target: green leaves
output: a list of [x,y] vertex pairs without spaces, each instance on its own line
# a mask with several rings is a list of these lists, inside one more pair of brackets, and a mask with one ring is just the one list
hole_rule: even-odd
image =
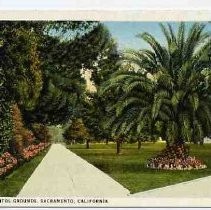
[[211,134],[211,107],[210,96],[211,92],[209,76],[209,67],[210,63],[205,58],[208,52],[210,42],[206,33],[203,32],[204,24],[193,24],[190,30],[186,32],[185,24],[181,23],[176,33],[170,24],[166,26],[161,23],[161,28],[167,40],[167,46],[162,46],[150,33],[144,33],[139,36],[151,46],[151,50],[142,50],[136,51],[132,50],[128,50],[123,58],[124,67],[122,71],[117,72],[113,77],[102,86],[102,94],[115,92],[116,100],[112,101],[109,106],[109,112],[113,113],[112,121],[109,125],[114,127],[112,132],[131,136],[131,134],[137,136],[145,134],[158,134],[170,144],[175,143],[182,143],[185,141],[200,141],[205,136]]
[[91,138],[90,134],[87,129],[85,125],[84,124],[82,119],[74,119],[70,124],[63,134],[67,142],[72,143],[70,142],[76,141],[78,144],[79,142],[82,143],[85,139],[89,139]]
[[3,102],[1,97],[0,106],[0,153],[8,150],[13,136],[12,132],[13,126],[11,114],[11,103],[9,102]]
[[180,102],[182,102],[183,99],[185,95],[185,92],[181,90],[177,90],[179,91],[174,92],[172,97],[171,100],[173,106],[177,106]]
[[150,34],[146,32],[140,35],[140,37],[144,40],[151,46],[154,51],[156,55],[156,57],[158,61],[162,66],[167,67],[167,63],[165,62],[168,62],[168,54],[166,49],[160,45],[158,41]]
[[13,126],[11,112],[11,100],[9,96],[8,97],[8,92],[5,86],[6,79],[1,69],[0,72],[0,153],[1,153],[8,150],[9,146],[13,136],[12,132]]
[[140,104],[140,102],[139,98],[133,97],[131,97],[123,101],[120,101],[116,107],[116,115],[119,116],[120,116],[125,109],[129,107],[127,106],[134,106]]
[[193,93],[193,94],[189,96],[190,104],[193,108],[194,112],[195,111],[198,109],[199,105],[199,97],[197,93]]
[[20,104],[23,109],[28,110],[33,110],[37,104],[39,98],[43,83],[42,78],[42,72],[41,70],[39,53],[38,52],[39,38],[36,33],[31,30],[22,28],[10,28],[3,32],[4,44],[2,48],[3,52],[3,57],[1,61],[1,65],[7,80],[7,86],[10,93],[16,101]]

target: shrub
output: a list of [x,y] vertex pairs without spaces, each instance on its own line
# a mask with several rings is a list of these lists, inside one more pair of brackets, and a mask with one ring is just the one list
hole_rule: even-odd
[[4,177],[5,176],[9,173],[14,169],[18,162],[16,158],[11,155],[10,153],[6,152],[4,153],[0,156],[0,177]]
[[150,168],[156,169],[175,170],[182,170],[201,169],[206,168],[206,165],[200,160],[194,157],[189,156],[189,147],[188,147],[185,145],[173,145],[171,146],[166,146],[168,147],[161,152],[161,153],[154,157],[148,160],[147,167]]
[[12,127],[13,127],[12,123],[12,119],[10,107],[10,103],[8,102],[3,101],[3,99],[1,99],[0,104],[0,114],[1,118],[0,121],[0,153],[3,152],[7,151],[9,148],[10,143],[12,139]]
[[24,146],[25,147],[30,145],[33,144],[34,140],[35,142],[35,137],[32,131],[31,131],[27,129],[26,128],[24,132],[23,132]]
[[36,123],[32,125],[32,129],[36,138],[36,140],[38,140],[40,142],[49,142],[51,137],[49,133],[49,130],[47,126],[39,123]]
[[20,165],[20,163],[24,163],[24,161],[28,161],[33,158],[48,147],[50,146],[50,143],[40,143],[36,145],[31,145],[23,149],[23,151],[21,155],[18,159],[13,156],[8,152],[3,153],[0,157],[0,178],[3,178],[14,170],[17,165]]
[[36,156],[37,155],[42,151],[51,145],[49,144],[51,143],[47,143],[41,142],[39,144],[35,145],[31,145],[26,148],[23,149],[23,154],[22,154],[24,159],[28,161],[29,160]]
[[33,143],[35,139],[35,138],[32,132],[24,127],[24,125],[21,113],[19,108],[17,104],[13,104],[12,106],[12,110],[13,128],[13,133],[14,139],[12,147],[13,146],[15,151],[15,153],[22,154],[24,147],[26,147]]

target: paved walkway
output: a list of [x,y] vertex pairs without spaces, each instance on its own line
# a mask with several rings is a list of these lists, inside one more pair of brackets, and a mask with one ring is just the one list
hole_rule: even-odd
[[72,196],[111,197],[124,197],[128,196],[132,198],[138,197],[139,198],[207,198],[211,198],[211,176],[206,177],[161,188],[159,188],[130,195],[129,191],[110,177],[92,165],[67,149],[62,144],[53,144],[47,154],[26,183],[18,196],[21,197],[65,197]]
[[128,195],[129,191],[109,176],[104,173],[67,149],[63,145],[59,144],[53,144],[47,154],[31,176],[28,180],[19,194],[18,197],[57,197],[80,196],[87,196],[98,197],[102,196],[111,197],[124,197]]
[[211,198],[211,175],[207,177],[201,178],[177,184],[151,190],[133,194],[129,197],[150,198],[154,197],[159,198],[157,197],[164,198]]

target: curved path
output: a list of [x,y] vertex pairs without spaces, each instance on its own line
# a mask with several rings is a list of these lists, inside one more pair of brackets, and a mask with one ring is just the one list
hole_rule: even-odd
[[67,149],[63,145],[59,144],[53,144],[47,154],[31,176],[26,183],[17,197],[56,197],[79,196],[92,196],[97,197],[101,196],[112,197],[124,197],[129,195],[129,191],[109,176],[104,173],[78,156]]

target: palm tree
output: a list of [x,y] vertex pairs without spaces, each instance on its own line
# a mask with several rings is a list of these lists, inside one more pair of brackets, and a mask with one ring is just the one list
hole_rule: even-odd
[[180,23],[177,34],[170,24],[166,25],[160,24],[163,33],[167,42],[166,46],[161,44],[150,34],[146,32],[138,36],[150,45],[151,49],[132,50],[128,50],[123,57],[123,61],[122,68],[109,80],[105,82],[101,88],[101,94],[108,92],[113,93],[115,92],[118,97],[109,104],[108,111],[109,118],[106,123],[106,126],[112,127],[112,132],[113,136],[134,134],[138,136],[147,133],[153,135],[157,134],[167,141],[167,145],[182,145],[187,141],[199,142],[206,136],[211,134],[211,85],[209,52],[211,43],[209,34],[204,32],[205,24],[194,23],[188,31],[184,23]]

